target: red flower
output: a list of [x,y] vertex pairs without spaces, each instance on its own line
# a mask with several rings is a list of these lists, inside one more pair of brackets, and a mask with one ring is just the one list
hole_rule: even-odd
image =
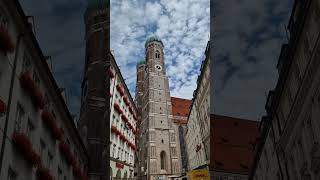
[[41,166],[37,169],[36,174],[37,178],[40,180],[54,180],[54,178],[51,174],[49,169],[42,166]]
[[76,177],[81,178],[82,174],[81,169],[77,166],[73,168],[73,173]]
[[114,71],[110,68],[109,67],[108,72],[109,76],[112,78],[116,77],[115,76],[115,75]]
[[126,105],[129,106],[130,103],[127,96],[124,96],[123,98]]
[[121,117],[124,122],[127,123],[128,123],[129,120],[128,119],[125,115],[122,115]]
[[0,114],[5,113],[7,109],[7,107],[5,103],[5,102],[0,99]]
[[68,163],[74,167],[76,166],[76,160],[70,149],[69,145],[65,142],[64,141],[60,141],[59,146],[60,151],[64,156]]
[[122,86],[121,86],[119,83],[116,87],[121,96],[125,95],[124,94],[124,91]]
[[61,129],[58,128],[56,124],[56,121],[53,116],[51,112],[46,109],[44,111],[43,109],[41,116],[43,121],[50,130],[51,133],[54,138],[58,140],[62,140],[62,134]]
[[45,99],[39,88],[37,86],[34,80],[33,80],[30,72],[26,72],[22,74],[21,73],[20,80],[20,84],[22,88],[26,90],[31,97],[33,103],[37,108],[42,109],[43,109],[46,103]]
[[30,141],[26,135],[22,133],[14,132],[12,136],[12,140],[15,144],[21,153],[25,156],[26,160],[30,162],[33,165],[37,165],[41,164],[41,159],[39,155],[32,149],[32,145]]
[[16,145],[21,152],[28,153],[32,150],[32,145],[28,138],[25,134],[16,132],[14,132],[12,136],[12,140]]
[[15,45],[12,39],[9,34],[8,30],[7,29],[4,25],[0,25],[0,49],[5,52],[11,52],[9,53],[13,52],[13,51],[15,47]]
[[114,105],[115,110],[120,114],[124,113],[123,112],[120,107],[116,102]]

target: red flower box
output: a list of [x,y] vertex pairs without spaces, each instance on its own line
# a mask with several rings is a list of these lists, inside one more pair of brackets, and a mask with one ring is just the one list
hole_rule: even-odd
[[20,133],[14,132],[12,136],[12,140],[15,144],[21,153],[25,156],[26,160],[30,162],[33,165],[39,165],[41,162],[40,156],[32,149],[32,145],[30,141],[26,135],[22,133]]
[[88,176],[86,175],[82,175],[82,176],[81,180],[89,180]]
[[56,122],[51,112],[46,109],[44,111],[43,109],[41,116],[43,121],[50,130],[51,133],[54,138],[58,140],[62,140],[62,134],[61,130],[57,127]]
[[116,167],[121,169],[124,168],[124,164],[118,163],[117,161],[116,166]]
[[112,78],[116,77],[115,76],[115,75],[114,71],[110,68],[108,70],[108,75]]
[[76,166],[76,160],[70,149],[69,145],[65,142],[64,141],[60,141],[59,146],[60,151],[64,156],[68,163],[74,167]]
[[116,102],[114,105],[115,110],[120,114],[124,113],[123,112],[120,107]]
[[7,107],[5,103],[5,102],[0,99],[0,114],[5,113],[7,109]]
[[133,114],[133,110],[131,106],[129,108],[130,113]]
[[5,52],[5,53],[9,52],[11,53],[15,49],[15,45],[11,37],[10,36],[10,35],[7,28],[3,25],[1,25],[0,28],[0,47],[1,51]]
[[39,88],[37,86],[34,80],[32,79],[31,74],[30,72],[26,72],[22,74],[21,73],[20,80],[20,84],[22,88],[26,90],[31,97],[34,105],[38,108],[41,109],[43,109],[46,103],[45,99]]
[[32,150],[32,145],[30,141],[26,135],[22,133],[14,132],[12,136],[12,140],[16,145],[17,147],[21,152],[26,154],[31,152]]
[[80,168],[77,166],[73,168],[73,173],[76,177],[81,178],[82,177],[82,173]]
[[121,96],[125,95],[124,94],[124,91],[121,85],[119,83],[116,87]]
[[130,103],[127,96],[124,96],[123,98],[126,105],[129,106]]
[[124,122],[127,123],[129,122],[128,118],[124,115],[121,116],[121,117]]
[[49,169],[41,166],[37,169],[36,173],[37,179],[42,180],[54,180],[54,178],[51,174]]

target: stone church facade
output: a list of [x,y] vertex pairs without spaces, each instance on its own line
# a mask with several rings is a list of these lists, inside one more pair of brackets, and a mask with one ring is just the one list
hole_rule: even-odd
[[138,179],[169,179],[180,176],[181,172],[181,167],[180,150],[178,136],[178,126],[172,121],[172,106],[169,88],[168,78],[166,75],[163,49],[164,47],[162,41],[156,36],[148,38],[145,44],[145,59],[138,63],[137,68],[137,73],[136,100],[138,112],[139,125],[138,137],[139,141],[137,147],[137,156],[136,167]]

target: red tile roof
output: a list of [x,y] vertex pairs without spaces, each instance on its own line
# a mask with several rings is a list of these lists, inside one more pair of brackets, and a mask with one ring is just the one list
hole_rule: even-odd
[[192,101],[191,100],[174,97],[171,97],[172,107],[172,114],[175,116],[181,116],[188,117],[189,112],[191,104],[192,104]]
[[241,119],[224,116],[216,115],[211,115],[210,122],[210,143],[211,147],[210,156],[210,168],[212,171],[225,172],[239,174],[248,174],[253,161],[254,152],[253,149],[256,139],[258,135],[258,126],[259,122],[255,121]]

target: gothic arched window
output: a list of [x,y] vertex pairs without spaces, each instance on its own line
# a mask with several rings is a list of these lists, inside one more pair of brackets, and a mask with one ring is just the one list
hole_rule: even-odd
[[155,54],[156,59],[159,59],[160,57],[160,52],[157,50]]
[[166,155],[164,151],[163,150],[160,154],[161,164],[161,169],[166,169]]

